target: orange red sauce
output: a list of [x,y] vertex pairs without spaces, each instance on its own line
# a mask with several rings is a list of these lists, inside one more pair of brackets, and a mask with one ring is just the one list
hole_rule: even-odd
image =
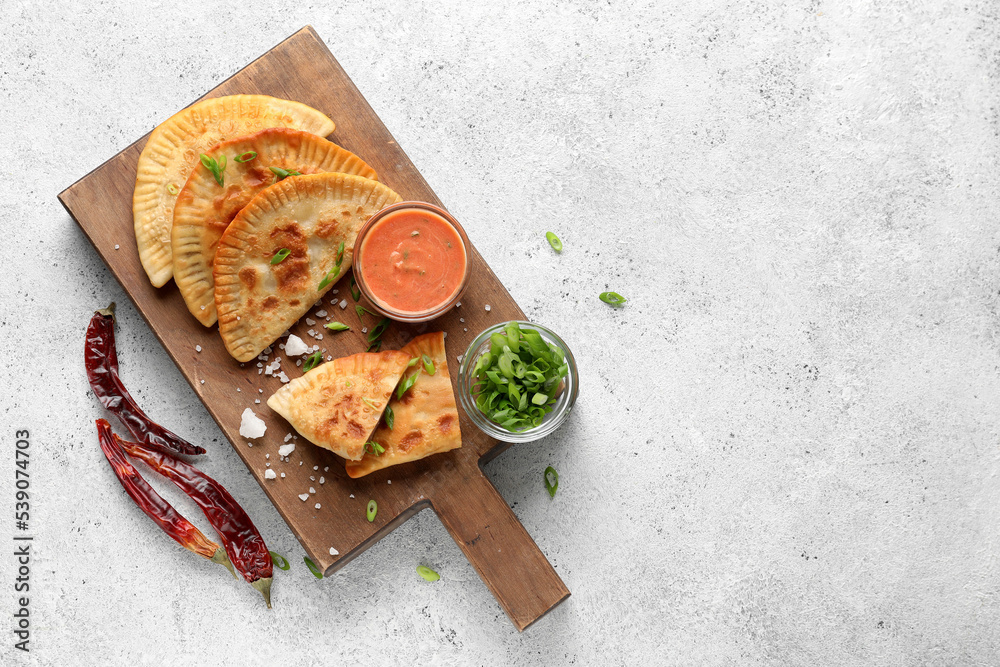
[[362,259],[361,271],[369,292],[379,305],[388,310],[409,314],[424,313],[446,304],[461,288],[468,260],[463,242],[455,228],[446,220],[433,212],[419,209],[401,209],[392,212],[376,222],[365,235],[360,251]]

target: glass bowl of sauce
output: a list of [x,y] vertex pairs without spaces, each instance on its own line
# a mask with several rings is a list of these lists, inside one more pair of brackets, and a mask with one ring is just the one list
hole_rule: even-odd
[[394,204],[376,213],[361,229],[356,240],[353,265],[356,284],[375,310],[386,317],[403,322],[423,322],[436,318],[455,305],[466,289],[471,273],[472,248],[464,229],[446,210],[428,203],[411,201]]

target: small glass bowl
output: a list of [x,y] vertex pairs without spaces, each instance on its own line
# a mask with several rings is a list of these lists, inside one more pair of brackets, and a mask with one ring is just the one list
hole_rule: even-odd
[[[458,221],[445,210],[430,203],[415,201],[404,201],[389,206],[381,210],[371,217],[361,228],[356,239],[353,261],[354,277],[359,289],[374,310],[386,317],[400,322],[417,323],[428,321],[440,316],[449,311],[460,299],[468,286],[472,270],[473,255],[472,246],[464,229]],[[438,306],[428,310],[419,312],[397,311],[381,303],[374,297],[365,280],[363,271],[364,259],[362,249],[365,237],[375,224],[389,214],[404,209],[416,209],[430,212],[442,218],[455,229],[463,244],[466,258],[465,272],[458,289],[452,297]]]
[[551,330],[538,324],[522,321],[516,321],[522,330],[529,329],[537,331],[546,342],[555,344],[563,350],[568,368],[564,389],[558,396],[551,412],[546,415],[540,425],[523,431],[513,432],[506,429],[487,418],[477,407],[471,393],[474,382],[473,372],[477,361],[482,354],[490,349],[490,336],[494,333],[503,333],[507,321],[488,328],[479,334],[471,343],[463,356],[459,366],[458,385],[459,399],[463,409],[477,427],[491,437],[500,441],[513,443],[530,442],[549,435],[565,422],[572,410],[579,392],[579,377],[573,354],[564,341]]

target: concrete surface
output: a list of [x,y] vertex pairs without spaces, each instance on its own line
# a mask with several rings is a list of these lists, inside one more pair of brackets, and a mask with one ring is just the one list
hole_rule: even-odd
[[[0,662],[4,665],[331,665],[335,664],[1000,665],[1000,456],[1000,233],[997,226],[1000,189],[1000,15],[994,2],[637,3],[521,1],[494,8],[461,2],[214,3],[8,2],[0,9],[1,217],[5,228],[1,345],[7,363],[0,443],[0,538],[11,550],[15,430],[31,430],[33,491],[32,650],[27,656],[13,647],[15,561],[0,557]],[[569,601],[522,635],[516,632],[433,514],[425,511],[330,580],[316,581],[301,566],[302,550],[57,200],[56,194],[172,113],[308,22],[314,26],[530,317],[561,332],[577,353],[583,384],[578,413],[558,434],[534,445],[516,447],[489,465],[488,472],[573,592]],[[266,612],[253,592],[169,542],[124,498],[96,446],[91,422],[102,413],[87,391],[81,351],[88,315],[113,300],[119,302],[122,373],[151,414],[212,444],[206,467],[249,509],[271,545],[296,565],[275,583],[275,611]],[[541,471],[551,463],[561,474],[559,494],[548,499]],[[435,566],[443,580],[428,585],[413,572],[418,562]],[[620,311],[596,300],[608,288],[630,298]],[[555,256],[543,239],[548,229],[561,235],[566,250]],[[176,504],[206,530],[192,505]]]

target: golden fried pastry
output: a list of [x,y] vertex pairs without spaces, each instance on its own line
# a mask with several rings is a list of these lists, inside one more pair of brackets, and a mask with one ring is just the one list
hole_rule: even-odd
[[171,231],[176,197],[203,152],[222,141],[249,134],[267,127],[288,127],[324,136],[333,132],[335,125],[326,115],[304,104],[261,95],[237,95],[209,99],[198,102],[171,117],[153,130],[139,158],[133,200],[134,227],[140,260],[152,284],[159,288],[171,279],[172,273]]
[[322,173],[289,177],[261,191],[239,213],[220,238],[214,263],[215,300],[220,332],[229,353],[239,361],[250,361],[273,342],[329,290],[351,265],[356,237],[361,226],[376,212],[388,205],[400,201],[400,196],[383,184],[363,177],[338,173]]
[[375,428],[410,358],[406,353],[399,351],[386,351],[378,353],[360,353],[323,364],[283,386],[268,399],[267,404],[284,418],[303,436],[311,442],[350,460],[360,459],[370,435]]
[[[405,373],[405,377],[419,373],[417,380],[399,400],[394,394],[388,403],[394,417],[391,430],[383,419],[370,438],[385,450],[377,455],[370,448],[359,461],[350,460],[345,464],[348,475],[354,479],[386,467],[420,459],[438,453],[462,447],[459,418],[446,358],[443,332],[435,332],[416,337],[400,350],[410,358],[418,358],[417,364]],[[427,373],[422,358],[425,354],[433,363],[434,375]]]
[[195,168],[178,196],[174,211],[171,244],[173,256],[173,277],[191,313],[205,326],[212,326],[217,320],[214,295],[213,264],[218,241],[234,217],[256,194],[277,181],[282,173],[293,171],[303,174],[326,172],[342,172],[377,180],[376,172],[358,157],[333,143],[310,133],[284,128],[269,128],[254,134],[220,143],[205,153],[217,161],[223,156],[227,157],[224,183],[221,187],[212,172],[201,164]]

